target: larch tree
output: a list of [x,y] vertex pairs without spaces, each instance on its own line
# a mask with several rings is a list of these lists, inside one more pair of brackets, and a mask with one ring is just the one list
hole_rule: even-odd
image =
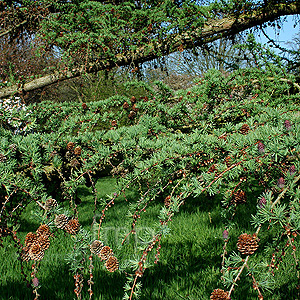
[[6,36],[6,42],[19,41],[29,36],[39,39],[39,54],[44,55],[55,49],[63,59],[64,64],[45,74],[38,72],[29,78],[23,77],[17,82],[2,81],[0,92],[0,98],[9,96],[19,91],[30,91],[50,85],[56,82],[102,70],[109,70],[117,66],[131,66],[137,69],[139,64],[184,49],[191,49],[211,42],[221,38],[231,37],[247,29],[268,24],[274,24],[282,16],[300,14],[300,1],[284,0],[259,1],[251,0],[233,0],[211,1],[207,3],[200,1],[176,1],[172,0],[162,1],[153,0],[149,1],[67,1],[43,0],[41,1],[0,1],[0,37],[2,41]]

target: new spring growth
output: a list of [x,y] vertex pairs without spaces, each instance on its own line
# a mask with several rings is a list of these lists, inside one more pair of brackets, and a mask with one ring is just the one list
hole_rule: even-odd
[[284,189],[285,181],[283,177],[282,177],[281,177],[278,179],[277,186],[282,189],[283,187]]
[[224,240],[227,240],[229,235],[229,233],[226,229],[224,230],[222,235]]
[[284,125],[286,130],[289,131],[291,130],[292,126],[290,121],[289,120],[285,120]]
[[260,141],[257,145],[258,151],[260,154],[264,154],[265,152],[265,147],[263,143],[261,142]]
[[32,283],[34,287],[38,287],[39,285],[39,281],[37,277],[35,277],[32,279]]
[[259,205],[260,208],[263,208],[265,206],[266,202],[266,201],[265,197],[262,197],[259,201],[258,205]]
[[289,169],[289,172],[292,177],[295,173],[296,171],[296,169],[294,165],[293,165],[291,165]]

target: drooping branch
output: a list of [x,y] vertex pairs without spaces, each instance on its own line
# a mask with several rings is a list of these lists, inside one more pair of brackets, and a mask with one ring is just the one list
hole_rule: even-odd
[[24,84],[23,86],[13,86],[0,89],[0,98],[6,97],[21,91],[30,91],[48,86],[52,84],[72,78],[78,77],[86,73],[93,73],[101,70],[108,69],[118,66],[125,66],[134,63],[141,63],[152,60],[160,56],[166,55],[177,51],[180,49],[190,49],[211,42],[215,40],[233,35],[255,26],[275,20],[281,16],[300,14],[300,3],[297,1],[287,4],[277,4],[268,9],[264,8],[260,8],[237,16],[228,16],[221,19],[208,21],[201,28],[197,28],[192,31],[186,32],[179,35],[171,35],[162,42],[152,42],[145,46],[139,48],[135,51],[124,54],[117,54],[113,60],[105,57],[98,59],[97,63],[92,63],[70,71],[57,71],[50,75],[44,76]]

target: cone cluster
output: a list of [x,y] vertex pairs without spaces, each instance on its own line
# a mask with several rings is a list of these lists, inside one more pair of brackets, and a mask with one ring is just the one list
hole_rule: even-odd
[[117,270],[119,267],[119,263],[112,250],[109,246],[105,246],[100,240],[95,240],[91,243],[90,247],[90,251],[94,254],[98,256],[103,262],[104,259],[105,263],[104,264],[106,268],[109,272],[113,272]]
[[[128,110],[130,109],[130,111],[128,115],[128,118],[132,120],[133,119],[136,117],[136,113],[140,110],[139,109],[136,105],[137,100],[135,96],[132,96],[130,100],[131,106],[130,108],[130,105],[126,100],[123,104],[123,108],[124,110]],[[145,100],[143,101],[148,101],[148,98],[146,97],[141,97],[139,98]],[[115,127],[114,125],[111,126]]]
[[80,166],[79,157],[81,156],[82,150],[80,146],[76,146],[75,148],[75,144],[73,142],[69,142],[67,145],[67,150],[65,156],[65,157],[69,162],[71,167],[75,168],[79,166]]
[[65,230],[68,233],[72,235],[74,235],[78,232],[80,228],[80,224],[78,220],[79,219],[69,219],[66,215],[62,214],[59,214],[61,215],[57,215],[54,220],[55,225],[57,228]]
[[49,248],[50,244],[50,240],[49,238],[51,234],[49,226],[45,224],[41,224],[35,233],[30,232],[26,235],[25,240],[25,245],[21,251],[20,255],[22,260],[25,261],[33,260],[37,261],[41,260],[44,256],[45,251]]
[[257,249],[259,245],[258,244],[258,240],[255,234],[252,235],[245,233],[239,236],[237,244],[238,251],[242,254],[246,255],[250,255],[254,253]]
[[230,293],[221,289],[215,289],[212,293],[210,297],[211,300],[225,300],[230,299],[229,294]]

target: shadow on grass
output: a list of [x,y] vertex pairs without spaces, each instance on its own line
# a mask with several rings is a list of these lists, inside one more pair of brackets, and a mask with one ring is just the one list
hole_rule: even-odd
[[[50,270],[41,274],[37,273],[37,276],[40,281],[41,286],[37,292],[41,295],[39,299],[54,300],[76,299],[76,295],[73,291],[75,287],[73,277],[66,266],[54,268],[52,266]],[[102,270],[99,267],[94,269],[93,276],[94,274],[94,284],[92,288],[94,295],[93,299],[122,299],[123,295],[123,287],[125,280],[125,275],[116,273],[111,274],[106,271]],[[34,297],[32,287],[28,288],[21,280],[10,280],[7,277],[7,281],[5,284],[1,284],[0,300],[18,299],[23,300],[32,300]],[[83,299],[89,299],[87,281],[89,274],[84,276],[85,283],[82,291]]]

